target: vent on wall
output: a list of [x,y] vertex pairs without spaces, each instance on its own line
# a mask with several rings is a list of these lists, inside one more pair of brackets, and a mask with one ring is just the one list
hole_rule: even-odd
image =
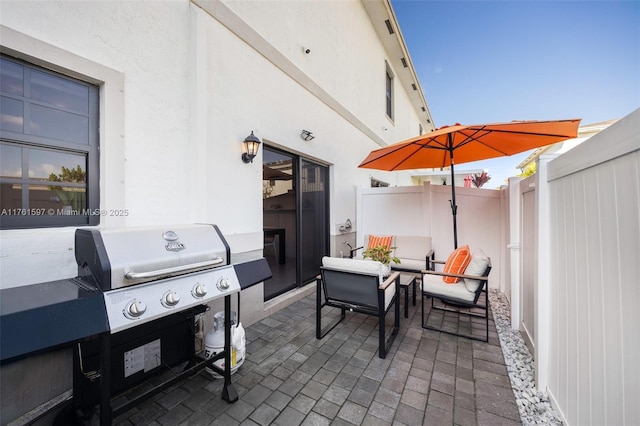
[[388,30],[389,34],[394,34],[394,31],[392,26],[389,20],[385,20],[385,23]]
[[406,59],[403,57],[402,59],[401,57],[401,61],[404,68],[407,68],[408,66]]
[[418,90],[417,89],[417,88],[416,84],[413,84],[411,85],[414,91]]

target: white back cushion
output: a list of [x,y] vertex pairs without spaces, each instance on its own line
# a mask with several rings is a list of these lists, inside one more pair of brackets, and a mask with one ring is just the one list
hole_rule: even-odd
[[422,289],[427,292],[445,297],[462,300],[468,302],[473,302],[475,294],[467,289],[462,280],[452,284],[443,283],[441,276],[424,274],[422,280]]
[[427,254],[432,249],[431,237],[425,236],[396,236],[395,239],[394,246],[396,247],[395,252],[395,256],[399,258],[419,260],[423,262],[422,268],[425,268],[425,261]]
[[[488,256],[480,249],[477,249],[472,252],[471,260],[464,272],[465,275],[469,275],[482,276],[486,270],[489,262]],[[465,277],[464,281],[465,285],[470,292],[475,292],[481,284],[481,280],[466,279]]]

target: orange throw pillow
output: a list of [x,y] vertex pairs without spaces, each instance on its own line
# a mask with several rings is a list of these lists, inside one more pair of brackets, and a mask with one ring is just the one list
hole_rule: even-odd
[[[459,274],[463,274],[465,270],[471,259],[471,255],[468,244],[458,248],[451,253],[447,260],[443,271],[444,273]],[[445,283],[452,284],[458,282],[461,278],[443,276],[443,280]]]
[[393,236],[378,236],[370,235],[369,238],[367,248],[374,248],[378,246],[382,245],[388,248],[392,247],[391,246]]

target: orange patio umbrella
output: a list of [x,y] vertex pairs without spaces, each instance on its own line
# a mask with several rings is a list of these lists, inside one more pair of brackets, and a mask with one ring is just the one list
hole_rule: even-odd
[[453,217],[454,239],[454,247],[457,248],[457,227],[456,223],[457,207],[455,199],[454,162],[458,164],[504,156],[508,156],[576,137],[580,119],[569,119],[567,120],[541,121],[515,121],[511,122],[474,125],[462,125],[444,126],[430,133],[425,134],[372,151],[361,163],[358,167],[389,171],[426,168],[436,168],[451,167],[452,197],[450,201]]

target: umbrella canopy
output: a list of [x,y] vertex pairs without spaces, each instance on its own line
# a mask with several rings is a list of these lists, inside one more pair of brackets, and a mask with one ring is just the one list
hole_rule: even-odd
[[452,200],[450,201],[453,215],[454,237],[454,245],[457,249],[457,231],[456,224],[457,206],[455,202],[454,163],[458,164],[504,156],[508,156],[576,137],[580,119],[571,119],[567,120],[541,121],[515,121],[511,122],[474,125],[461,125],[445,126],[429,133],[374,150],[364,159],[358,167],[390,171],[424,168],[435,168],[450,167],[452,180]]

